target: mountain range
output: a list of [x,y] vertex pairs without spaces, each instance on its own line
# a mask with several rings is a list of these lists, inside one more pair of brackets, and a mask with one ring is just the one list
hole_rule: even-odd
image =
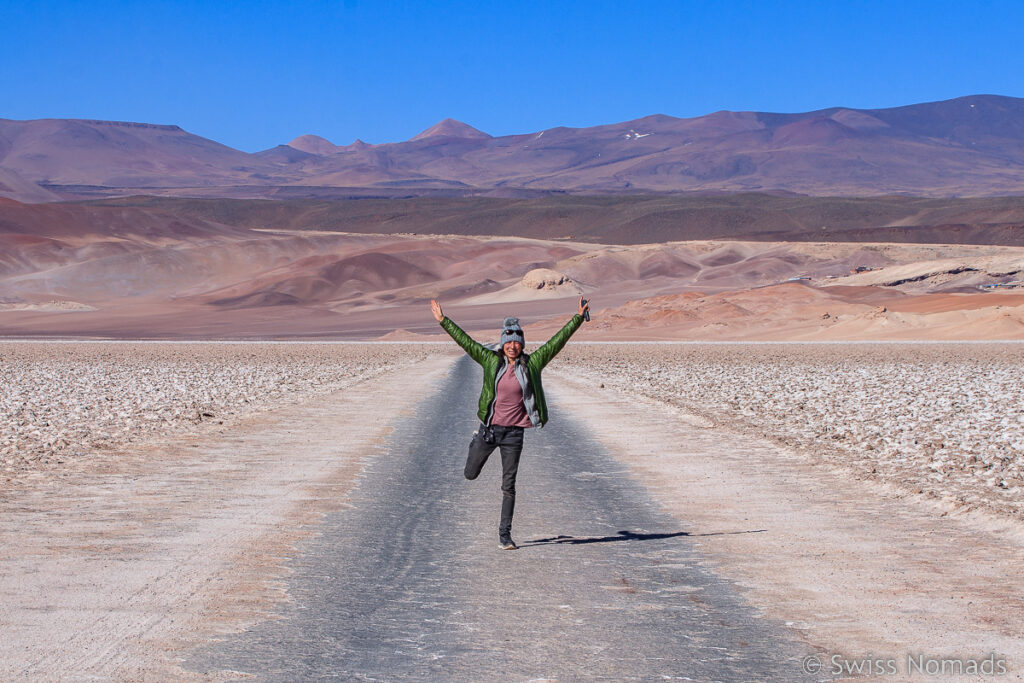
[[584,128],[558,127],[526,134],[496,137],[449,118],[402,143],[340,145],[308,133],[264,152],[246,153],[170,125],[69,119],[19,121],[0,119],[0,195],[26,203],[133,195],[290,199],[437,196],[530,197],[555,193],[614,194],[762,192],[819,196],[911,195],[933,197],[1024,195],[1024,99],[979,94],[951,100],[884,109],[833,108],[794,114],[722,111],[691,119],[657,115],[620,123]]

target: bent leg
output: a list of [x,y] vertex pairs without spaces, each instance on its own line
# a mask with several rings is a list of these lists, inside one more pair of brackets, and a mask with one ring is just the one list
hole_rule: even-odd
[[493,451],[497,444],[489,444],[485,442],[479,429],[471,441],[469,448],[464,474],[466,479],[471,480],[477,478],[490,455]]

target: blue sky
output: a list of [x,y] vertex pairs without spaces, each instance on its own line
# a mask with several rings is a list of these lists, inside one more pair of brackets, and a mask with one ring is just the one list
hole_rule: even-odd
[[838,105],[865,108],[894,106],[982,93],[1024,97],[1024,53],[1019,48],[1024,2],[827,2],[555,2],[367,2],[93,2],[0,0],[0,118],[89,118],[168,123],[246,151],[258,151],[311,132],[343,145],[357,138],[373,143],[405,140],[444,117],[457,118],[494,135],[530,132],[560,125],[579,127],[626,120],[657,113],[689,118],[722,109],[797,112]]

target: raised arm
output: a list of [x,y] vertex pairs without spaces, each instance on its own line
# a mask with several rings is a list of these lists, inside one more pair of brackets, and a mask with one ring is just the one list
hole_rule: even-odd
[[439,303],[435,300],[431,300],[431,310],[435,318],[446,332],[459,344],[474,361],[483,364],[488,355],[493,355],[494,353],[473,339],[449,318],[445,316]]
[[583,314],[589,309],[589,304],[581,297],[577,313],[569,320],[567,324],[550,339],[530,355],[531,362],[537,363],[538,369],[543,369],[557,354],[564,346],[572,335],[584,322]]

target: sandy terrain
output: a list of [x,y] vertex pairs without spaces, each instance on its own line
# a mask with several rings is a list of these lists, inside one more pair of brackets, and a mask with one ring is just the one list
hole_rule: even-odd
[[559,355],[559,363],[598,386],[638,394],[669,403],[709,420],[712,424],[776,442],[805,456],[809,462],[842,467],[850,477],[873,481],[909,495],[920,494],[954,508],[981,509],[1024,522],[1024,344],[866,344],[588,345],[572,344]]
[[382,345],[345,345],[319,344],[281,345],[122,343],[0,343],[0,380],[5,388],[0,400],[0,476],[9,478],[52,468],[101,448],[116,449],[159,435],[194,434],[202,423],[222,424],[243,417],[280,408],[288,403],[334,392],[427,355],[423,349]]
[[560,322],[581,293],[594,301],[594,323],[580,334],[589,339],[830,339],[1024,339],[1023,247],[716,241],[693,241],[621,246],[562,240],[496,237],[348,234],[328,231],[252,230],[199,221],[182,226],[168,216],[152,216],[144,229],[124,225],[134,214],[118,215],[112,207],[52,207],[11,209],[8,221],[17,231],[0,239],[0,323],[6,336],[177,339],[287,338],[374,339],[438,333],[431,317],[424,314],[426,301],[437,297],[468,330],[492,330],[504,315],[513,313],[542,333]]
[[[1023,339],[1024,327],[1024,246],[787,241],[702,240],[617,244],[558,237],[562,213],[557,206],[535,208],[523,215],[516,206],[423,206],[424,216],[404,205],[343,203],[341,214],[334,205],[261,203],[257,206],[191,204],[153,205],[144,199],[129,205],[87,204],[29,205],[0,200],[0,332],[10,337],[147,339],[396,339],[439,334],[425,303],[437,297],[466,329],[491,333],[505,315],[514,314],[541,334],[562,321],[581,293],[594,301],[594,320],[580,338],[694,340]],[[748,211],[786,212],[763,198],[727,207],[671,211],[665,229],[684,224],[692,234],[708,234],[741,221]],[[919,216],[906,206],[898,215],[870,218],[917,237]],[[917,208],[955,226],[968,219],[969,208]],[[819,214],[845,216],[841,202],[809,211],[800,219],[805,229]],[[463,232],[485,225],[517,236],[441,234],[446,226]],[[430,234],[400,233],[400,216],[426,222]],[[1016,209],[995,203],[990,218],[1002,226]],[[622,221],[631,217],[628,201],[616,209]],[[366,232],[368,223],[393,233]],[[587,208],[600,218],[601,202]]]
[[[677,516],[700,544],[710,566],[736,581],[747,597],[767,615],[794,628],[819,655],[823,673],[839,673],[837,666],[855,666],[867,659],[894,660],[903,676],[853,676],[851,680],[908,680],[907,656],[982,660],[993,653],[1003,660],[1009,673],[992,680],[1024,680],[1024,645],[1019,626],[1024,618],[1020,566],[1024,559],[1024,526],[1018,521],[977,512],[963,513],[918,497],[902,497],[874,480],[850,477],[848,468],[823,466],[812,458],[767,439],[723,427],[674,405],[608,385],[595,393],[592,379],[579,377],[575,366],[559,365],[549,371],[562,410],[569,410],[647,485],[666,510]],[[945,675],[941,680],[979,680]]]
[[[937,656],[982,657],[996,651],[1010,663],[1010,680],[1021,679],[1024,648],[1018,630],[1024,615],[1019,567],[1024,559],[1024,528],[1020,519],[1019,350],[1017,345],[624,346],[571,344],[549,369],[548,391],[555,407],[582,421],[686,525],[713,567],[738,583],[765,614],[794,628],[824,656],[902,656],[914,652]],[[393,422],[426,397],[457,355],[452,346],[12,344],[10,367],[33,377],[31,392],[40,406],[49,392],[64,396],[71,410],[54,408],[45,421],[78,425],[71,401],[92,405],[72,380],[95,365],[112,371],[102,394],[122,400],[114,431],[123,435],[69,458],[74,449],[21,462],[3,486],[0,591],[3,676],[45,680],[65,676],[160,680],[183,676],[175,667],[175,653],[261,618],[282,593],[282,567],[297,539],[314,532],[321,514],[339,508]],[[208,400],[223,416],[196,424],[189,410],[155,431],[142,430],[146,393],[157,395],[192,373],[217,387]],[[251,409],[239,403],[251,379],[288,389]],[[925,425],[944,441],[938,450],[933,439],[913,444],[913,431]],[[131,371],[118,346],[144,357],[149,367]],[[807,446],[832,433],[845,435],[820,449]],[[864,458],[857,446],[873,439],[879,444]],[[653,381],[672,388],[651,398]]]
[[[0,620],[5,636],[0,643],[0,678],[25,680],[84,679],[147,680],[182,679],[173,654],[193,643],[245,625],[280,598],[281,565],[297,540],[313,532],[322,514],[341,507],[362,466],[375,454],[390,425],[429,391],[431,378],[445,371],[446,364],[430,363],[400,347],[278,346],[244,349],[233,345],[221,348],[157,349],[148,353],[195,371],[208,364],[214,371],[251,364],[254,353],[265,374],[286,378],[308,364],[326,372],[334,394],[319,385],[279,394],[275,403],[192,430],[185,422],[173,424],[158,437],[107,444],[118,448],[92,451],[54,466],[37,459],[26,464],[37,476],[26,473],[3,486],[0,503],[5,523],[0,535]],[[45,353],[78,356],[79,370],[97,360],[95,349],[47,345],[30,350],[37,359]],[[380,366],[372,372],[345,378],[332,367],[364,364],[372,358]],[[148,380],[142,373],[121,375],[127,396]],[[245,373],[231,376],[236,388],[247,387]],[[50,374],[51,388],[69,375]],[[379,396],[390,397],[383,410]]]

